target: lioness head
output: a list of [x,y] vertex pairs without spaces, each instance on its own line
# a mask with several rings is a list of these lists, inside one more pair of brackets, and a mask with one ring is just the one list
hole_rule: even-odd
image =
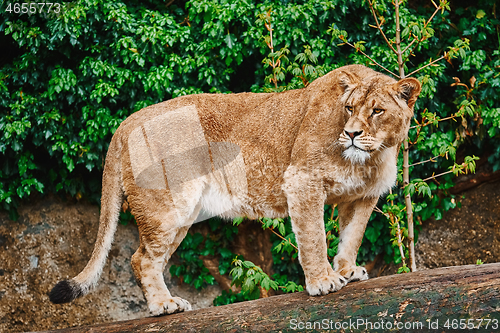
[[344,117],[346,121],[344,128],[338,140],[343,150],[342,155],[353,163],[358,163],[362,164],[376,152],[400,144],[404,139],[408,131],[413,112],[413,107],[421,90],[420,82],[414,78],[403,79],[398,82],[385,75],[374,75],[366,78],[362,81],[349,73],[341,76],[341,83],[344,88],[344,93],[341,98],[344,108]]

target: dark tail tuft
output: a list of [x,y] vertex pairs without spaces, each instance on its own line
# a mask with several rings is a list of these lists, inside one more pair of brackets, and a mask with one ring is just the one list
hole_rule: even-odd
[[75,299],[83,295],[82,288],[75,282],[71,280],[65,280],[57,283],[51,291],[49,295],[50,301],[53,303],[58,304],[70,302]]

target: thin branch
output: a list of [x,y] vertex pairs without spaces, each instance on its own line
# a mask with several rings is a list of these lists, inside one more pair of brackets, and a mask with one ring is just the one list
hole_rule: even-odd
[[276,90],[278,87],[277,82],[276,71],[276,67],[279,66],[280,60],[276,61],[275,60],[274,51],[273,38],[272,19],[271,15],[272,11],[270,8],[267,14],[267,18],[270,20],[264,22],[264,24],[270,35],[270,39],[269,43],[265,42],[273,55],[271,60],[271,64],[273,74],[273,78],[271,80],[274,84]]
[[399,222],[397,218],[397,217],[392,214],[391,215],[391,222],[396,225],[397,229],[398,245],[400,251],[400,255],[404,266],[406,266],[404,250],[403,249],[403,240],[401,236],[402,233]]
[[399,7],[400,3],[399,0],[395,0],[393,3],[395,7],[396,23],[396,45],[397,53],[396,51],[398,61],[399,75],[402,80],[406,77],[404,71],[404,63],[402,58],[401,45],[401,30],[400,26]]
[[[409,193],[405,195],[405,203],[407,216],[408,230],[409,256],[409,261],[411,272],[416,272],[416,265],[414,241],[414,228],[412,204],[411,197]],[[402,2],[395,0],[393,3],[395,7],[396,29],[396,45],[398,62],[399,72],[402,79],[406,77],[404,71],[404,63],[402,58],[401,45],[401,33],[400,20],[399,7]],[[409,139],[407,134],[404,140],[403,161],[403,179],[404,187],[408,186],[410,177],[409,174]]]
[[374,212],[375,211],[381,214],[382,214],[387,217],[389,216],[381,210],[381,209],[376,206],[374,208]]
[[361,50],[358,48],[357,48],[352,44],[344,40],[345,43],[361,53],[366,57],[371,60],[374,64],[380,67],[394,76],[398,78],[400,78],[400,76],[394,73],[383,66],[369,56]]
[[451,119],[455,119],[457,116],[455,115],[454,115],[440,119],[439,120],[439,121],[443,121]]
[[[375,211],[382,214],[383,215],[391,221],[391,225],[396,225],[397,228],[398,246],[400,250],[400,253],[403,264],[406,265],[405,260],[406,259],[404,254],[403,247],[403,241],[401,237],[402,232],[400,227],[399,220],[393,214],[389,213],[385,213],[376,206],[375,205],[374,210]],[[393,205],[393,203],[391,200],[391,205]],[[392,190],[391,193],[392,195]]]
[[368,0],[369,5],[374,18],[378,29],[385,40],[387,44],[394,53],[397,54],[397,52],[392,45],[388,39],[383,31],[376,15],[375,10],[373,6],[373,4],[371,0]]
[[430,66],[435,63],[445,58],[446,56],[446,54],[444,55],[439,58],[416,70],[407,75],[407,77],[411,76],[412,75],[429,66]]
[[332,205],[332,209],[331,207],[332,211],[330,216],[330,220],[333,220],[334,211],[336,206],[338,205],[336,204]]
[[463,162],[463,163],[459,165],[455,164],[452,168],[451,170],[441,173],[437,175],[433,175],[421,181],[423,181],[424,182],[429,180],[433,180],[437,178],[438,177],[448,174],[453,173],[458,170],[458,172],[462,174],[465,173],[467,174],[470,170],[467,163],[465,162]]
[[[289,240],[284,238],[283,236],[276,232],[271,228],[266,228],[268,229],[272,232],[277,236],[282,239],[282,240],[287,242],[294,248],[298,251],[298,248]],[[264,222],[262,220],[258,220],[263,224],[264,226]]]
[[418,162],[416,163],[414,163],[408,166],[409,167],[410,167],[421,164],[429,162],[438,162],[435,159],[441,156],[439,155],[434,157],[433,157],[427,160]]
[[[408,55],[405,60],[406,61],[418,46],[424,39],[419,39],[415,38],[403,51],[403,54],[407,51],[410,46],[416,41],[417,41],[417,45],[415,45],[415,46]],[[441,6],[437,6],[433,1],[433,3],[436,8],[435,12],[434,12],[424,25],[423,31],[424,30],[425,32],[425,30],[429,24],[433,19],[435,16],[442,8]]]
[[[272,25],[271,20],[271,16],[269,16],[269,27],[270,37],[271,51],[274,55],[273,33]],[[273,62],[273,71],[274,83],[276,90],[277,88],[277,81],[275,67],[276,69],[276,64],[275,59],[273,54],[272,60]]]
[[[416,39],[415,35],[414,38],[407,46],[402,52],[403,54],[407,52],[406,51],[410,48],[408,47],[411,47],[415,41],[419,41],[417,37]],[[407,60],[411,54],[412,54],[416,47],[415,47],[406,58],[405,60]],[[418,47],[418,44],[417,45]]]
[[[412,126],[411,125],[410,129],[415,129],[415,128],[428,126],[428,125],[432,123],[431,122],[427,122],[427,123],[420,125],[421,124]],[[455,115],[454,115],[440,119],[438,119],[438,123],[439,122],[451,119],[455,119],[457,116]]]
[[424,182],[425,182],[429,180],[433,180],[437,178],[438,177],[448,174],[455,172],[453,171],[455,170],[450,170],[436,175],[434,175],[423,180],[421,181]]
[[[337,206],[337,204],[333,204],[335,205],[332,205],[331,210],[330,221],[334,221],[333,218],[334,213],[335,209]],[[327,247],[330,248],[331,240],[328,236],[332,234],[332,231],[328,231],[327,234]],[[340,219],[339,218],[338,215],[336,220]]]

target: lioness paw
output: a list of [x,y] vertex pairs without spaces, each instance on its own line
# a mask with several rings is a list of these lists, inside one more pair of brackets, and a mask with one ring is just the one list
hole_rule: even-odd
[[311,296],[326,295],[329,293],[334,292],[339,290],[347,284],[347,280],[339,274],[332,270],[328,275],[312,280],[306,281],[306,289]]
[[346,268],[342,269],[339,273],[347,280],[347,282],[357,281],[361,281],[369,279],[369,276],[365,268],[360,266],[353,266]]
[[148,304],[150,312],[152,316],[159,316],[167,314],[171,314],[179,312],[188,311],[192,310],[191,304],[187,301],[181,298],[177,297],[169,297],[161,300],[151,302]]

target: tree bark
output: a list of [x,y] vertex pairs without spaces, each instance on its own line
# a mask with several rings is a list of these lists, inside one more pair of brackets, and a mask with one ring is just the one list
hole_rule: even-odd
[[449,190],[451,194],[459,194],[463,192],[473,188],[485,182],[490,182],[495,181],[500,179],[500,170],[495,172],[485,172],[477,173],[470,179],[465,181],[459,182]]
[[376,278],[360,282],[352,282],[336,293],[318,297],[310,297],[305,292],[283,295],[218,307],[209,308],[166,316],[59,330],[58,333],[81,332],[227,332],[271,332],[303,331],[309,328],[318,331],[332,330],[346,332],[389,331],[391,326],[393,331],[447,331],[473,324],[477,331],[495,331],[500,329],[500,263],[451,267]]

